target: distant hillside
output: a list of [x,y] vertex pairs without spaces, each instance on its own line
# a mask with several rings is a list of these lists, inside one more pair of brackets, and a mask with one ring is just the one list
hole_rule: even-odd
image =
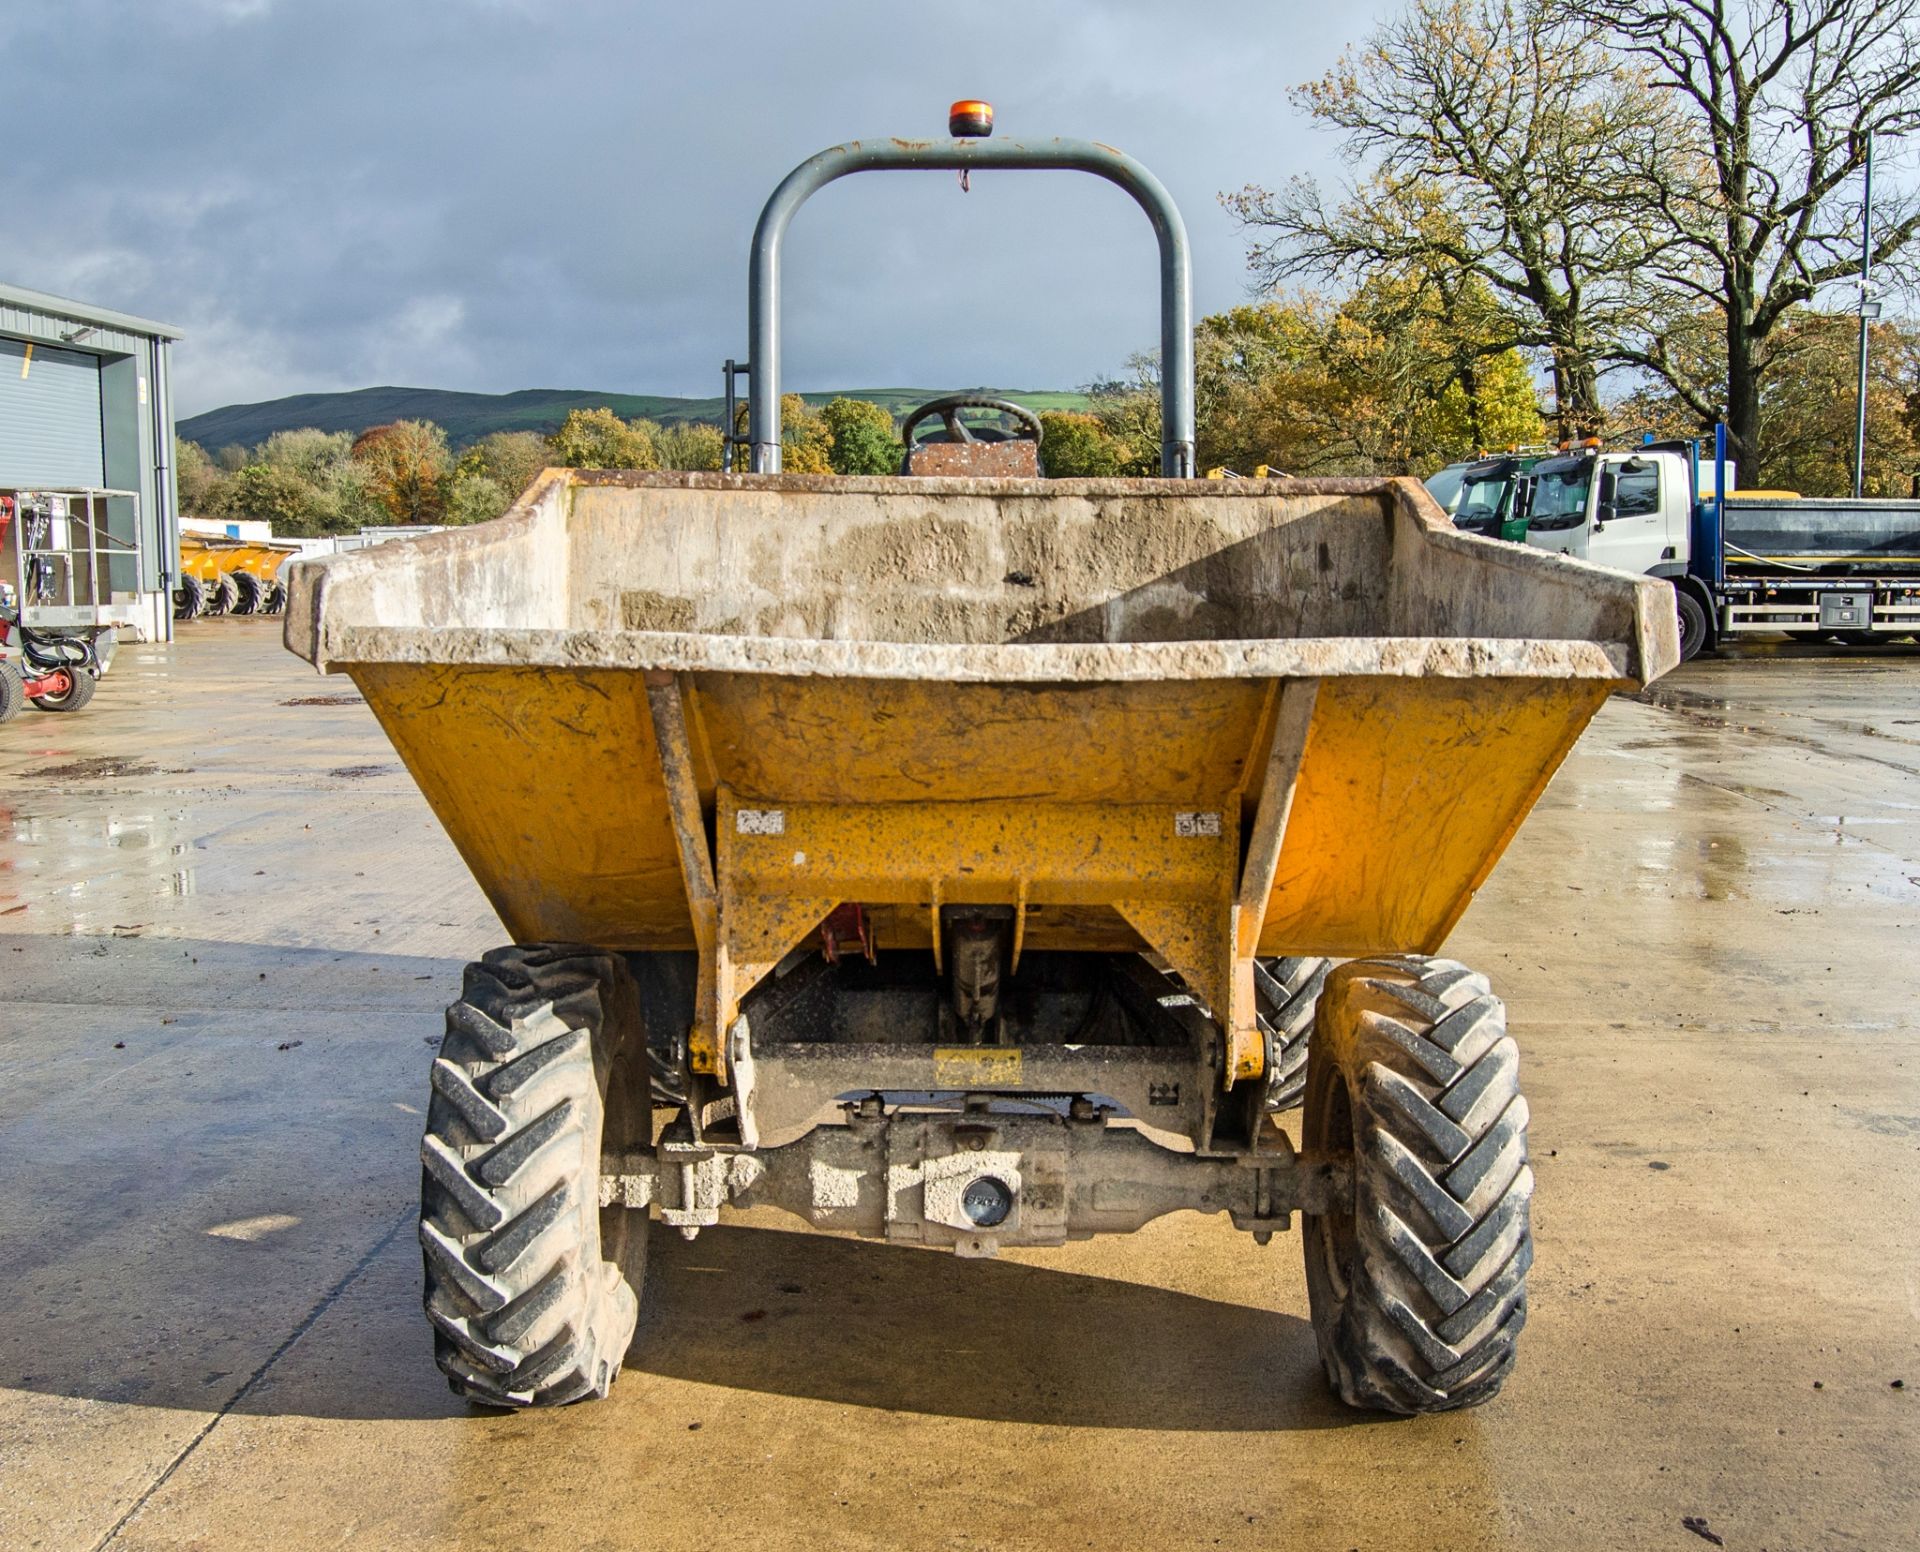
[[[212,452],[228,445],[255,446],[276,431],[310,427],[328,431],[358,432],[399,419],[426,419],[443,426],[455,446],[464,446],[496,430],[553,431],[573,408],[609,407],[624,418],[720,423],[725,402],[719,397],[701,399],[538,388],[496,395],[400,387],[377,387],[348,392],[297,395],[261,403],[226,406],[178,422],[178,434]],[[955,389],[846,389],[803,396],[815,406],[841,396],[877,402],[896,415]],[[1074,392],[986,389],[979,391],[1011,399],[1036,410],[1086,408],[1087,396]]]

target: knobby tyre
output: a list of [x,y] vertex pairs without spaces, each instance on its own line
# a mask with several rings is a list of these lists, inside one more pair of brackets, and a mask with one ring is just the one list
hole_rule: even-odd
[[1291,1109],[1300,1103],[1305,1090],[1309,1049],[1316,1007],[1332,965],[1330,958],[1282,957],[1255,960],[1254,973],[1257,1021],[1268,1042],[1267,1107],[1271,1112]]
[[1526,1314],[1526,1278],[1533,1256],[1529,1213],[1533,1179],[1526,1153],[1527,1106],[1518,1086],[1516,1045],[1506,1031],[1504,1008],[1483,977],[1452,961],[1394,957],[1350,962],[1332,972],[1320,1001],[1305,1095],[1305,1149],[1351,1159],[1351,1203],[1305,1219],[1303,1239],[1313,1324],[1329,1381],[1350,1406],[1404,1414],[1435,1412],[1484,1402],[1497,1392],[1509,1372]]
[[206,588],[199,577],[183,574],[173,593],[174,616],[175,620],[187,620],[199,616],[206,609]]
[[436,1359],[456,1392],[482,1404],[511,1407],[558,1405],[606,1394],[616,1377],[636,1325],[647,1225],[645,1213],[598,1204],[602,1139],[615,1148],[633,1139],[646,1117],[644,1035],[633,981],[620,957],[576,945],[531,945],[497,950],[467,968],[462,998],[448,1009],[445,1038],[433,1069],[425,1139],[420,1234],[426,1270],[425,1306],[435,1330]]

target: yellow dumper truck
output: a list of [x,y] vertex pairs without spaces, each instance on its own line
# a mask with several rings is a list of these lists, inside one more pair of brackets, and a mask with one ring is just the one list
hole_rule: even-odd
[[279,578],[279,569],[300,551],[297,545],[269,540],[247,540],[197,533],[182,533],[180,540],[180,573],[173,601],[175,618],[183,620],[218,614],[276,614],[285,604],[285,590]]
[[[1598,705],[1677,661],[1667,585],[1456,532],[1412,480],[1195,480],[1184,230],[1163,189],[1121,153],[1090,143],[956,139],[842,145],[799,167],[767,206],[754,247],[748,475],[549,470],[500,521],[295,566],[286,637],[292,651],[356,682],[514,940],[469,967],[430,1077],[420,1232],[438,1359],[457,1392],[491,1405],[555,1404],[606,1393],[633,1334],[652,1222],[694,1236],[734,1205],[776,1205],[825,1230],[976,1255],[1134,1229],[1182,1208],[1218,1215],[1262,1241],[1300,1221],[1314,1323],[1330,1381],[1352,1405],[1410,1414],[1481,1402],[1502,1384],[1526,1310],[1531,1179],[1514,1041],[1486,978],[1435,953]],[[778,240],[794,207],[830,178],[865,169],[1035,167],[1092,170],[1135,196],[1161,239],[1165,381],[1163,478],[1052,481],[1014,474],[840,479],[779,473]]]

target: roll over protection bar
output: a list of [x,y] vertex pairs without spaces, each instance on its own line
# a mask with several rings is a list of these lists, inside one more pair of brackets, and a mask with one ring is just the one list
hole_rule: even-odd
[[799,165],[780,183],[763,209],[752,240],[749,278],[749,432],[752,473],[776,473],[781,471],[780,347],[780,253],[787,227],[800,206],[824,185],[853,173],[877,170],[1008,168],[1081,171],[1106,179],[1129,193],[1150,219],[1158,242],[1161,309],[1162,475],[1187,479],[1195,474],[1195,428],[1190,259],[1185,226],[1170,193],[1146,167],[1112,147],[1084,140],[1055,139],[1031,143],[967,138],[919,141],[895,139],[850,142],[824,150]]

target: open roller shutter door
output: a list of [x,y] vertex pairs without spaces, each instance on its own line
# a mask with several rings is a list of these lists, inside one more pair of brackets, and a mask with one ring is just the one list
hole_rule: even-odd
[[97,356],[0,338],[0,489],[99,487],[104,485],[101,385]]

